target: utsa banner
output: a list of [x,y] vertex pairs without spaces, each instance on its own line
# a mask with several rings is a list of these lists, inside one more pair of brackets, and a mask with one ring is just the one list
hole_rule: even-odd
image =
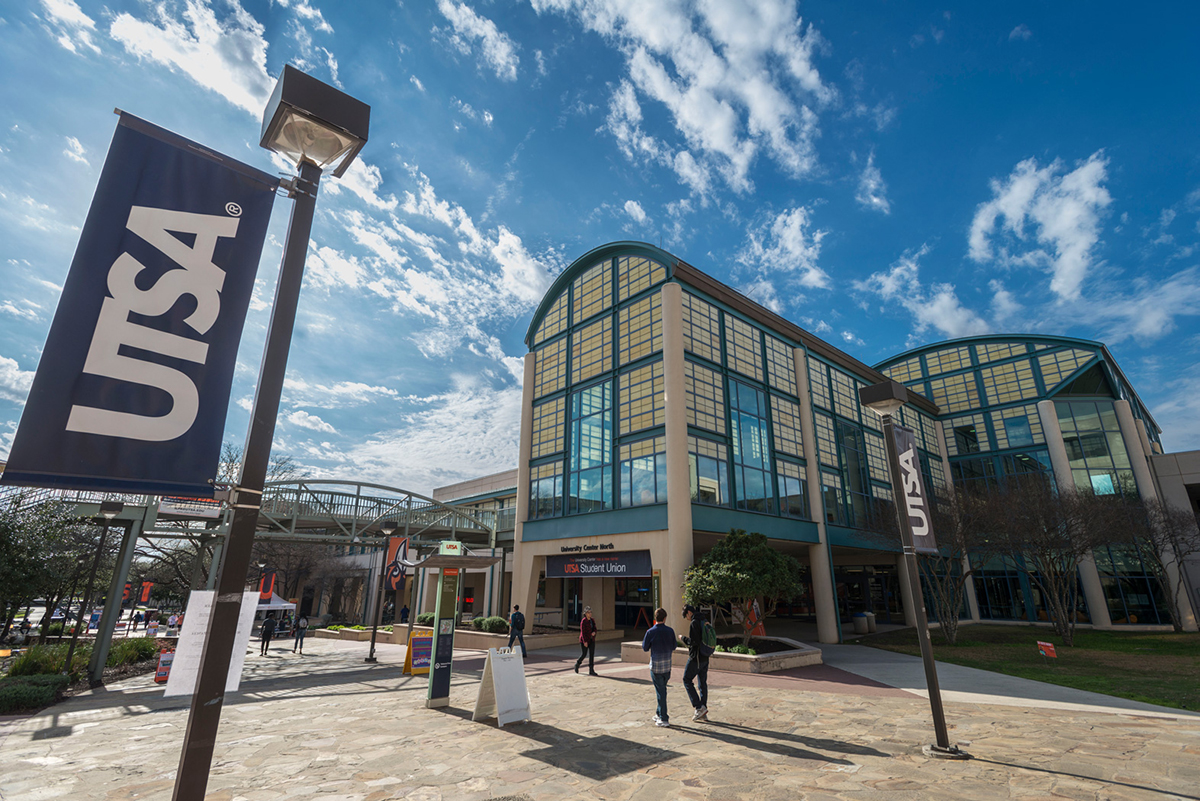
[[900,465],[902,485],[904,496],[904,505],[900,507],[900,514],[906,514],[911,525],[915,550],[919,553],[934,554],[938,553],[931,522],[930,507],[927,491],[921,471],[914,433],[910,428],[898,425],[893,425],[893,438]]
[[407,559],[408,538],[402,537],[390,537],[389,541],[386,566],[384,575],[386,583],[385,589],[391,591],[403,591],[407,571],[403,560]]
[[260,578],[259,591],[260,602],[269,602],[272,598],[274,593],[276,578],[276,571],[273,570],[266,573]]
[[154,585],[154,582],[143,582],[141,588],[140,603],[149,603],[151,591]]
[[211,498],[239,342],[279,180],[127,114],[122,114],[85,222],[2,479],[7,484]]

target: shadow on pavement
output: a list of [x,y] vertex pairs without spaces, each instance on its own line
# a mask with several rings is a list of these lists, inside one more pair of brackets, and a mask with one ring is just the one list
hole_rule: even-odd
[[[758,729],[717,721],[709,721],[687,730],[708,736],[714,736],[716,729],[726,729],[752,735],[791,742],[818,749],[851,755],[889,758],[893,755],[872,748],[835,740],[809,737],[767,729]],[[818,754],[798,751],[787,746],[773,746],[760,744],[759,749],[794,756],[798,758],[818,758],[825,761],[846,764],[845,760],[831,759]],[[745,740],[734,735],[724,735],[737,740]],[[798,753],[787,753],[775,749],[784,749],[788,752],[796,751]],[[716,735],[720,740],[725,738]]]
[[1167,790],[1088,775],[1066,772],[1043,767],[987,759],[976,756],[973,761],[999,766],[1066,777],[1095,783],[1135,789],[1166,796],[1172,799],[1190,799],[1194,801],[1200,801],[1200,796],[1182,794],[1177,791]]

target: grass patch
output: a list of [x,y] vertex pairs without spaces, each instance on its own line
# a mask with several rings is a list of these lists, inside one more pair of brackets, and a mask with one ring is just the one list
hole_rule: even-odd
[[[962,625],[955,645],[946,644],[933,632],[935,658],[940,661],[1180,709],[1200,712],[1200,635],[1193,633],[1076,630],[1074,647],[1067,647],[1047,628],[1027,626]],[[862,644],[911,655],[920,655],[914,628],[871,635],[858,641]],[[1037,640],[1054,643],[1059,658],[1045,661],[1038,653]]]

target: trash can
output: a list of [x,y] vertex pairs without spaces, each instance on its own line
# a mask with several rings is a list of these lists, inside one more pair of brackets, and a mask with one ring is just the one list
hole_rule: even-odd
[[853,615],[852,618],[854,633],[857,634],[865,634],[869,633],[869,624],[865,613],[860,612]]
[[876,618],[873,612],[863,612],[867,622],[868,633],[874,633],[877,631],[876,624]]

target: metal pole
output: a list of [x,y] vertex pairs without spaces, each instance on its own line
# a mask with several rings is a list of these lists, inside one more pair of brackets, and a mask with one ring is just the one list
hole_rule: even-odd
[[172,798],[176,801],[200,801],[204,800],[224,698],[226,681],[237,632],[241,606],[277,418],[322,169],[311,163],[302,161],[292,192],[294,202],[255,398],[240,477],[233,501],[234,515],[225,544],[215,598],[207,632]]
[[[117,562],[117,566],[110,583],[109,593],[101,619],[89,666],[90,686],[95,687],[103,683],[103,672],[111,646],[111,642],[116,623],[122,608],[121,595],[131,567],[138,537],[142,527],[142,521],[133,521],[128,526],[122,543]],[[136,609],[136,595],[133,604]],[[131,595],[135,594],[131,586]],[[126,636],[129,630],[127,625]]]
[[882,421],[889,462],[894,500],[900,531],[904,559],[910,578],[909,582],[910,602],[915,613],[917,630],[936,736],[936,747],[942,756],[962,753],[950,744],[944,713],[921,587],[920,577],[910,520],[902,507],[906,494],[904,489],[901,468],[894,438],[894,423],[891,415],[882,415]]
[[66,658],[63,673],[69,676],[81,628],[83,624],[87,608],[90,604],[92,591],[94,582],[107,537],[110,521],[106,518],[96,553],[94,558],[80,611]]
[[379,588],[370,644],[369,656],[364,661],[368,663],[376,663],[375,651],[378,628],[381,622],[382,610],[384,599],[385,583],[389,545],[385,543],[381,553],[381,563],[378,578]]

